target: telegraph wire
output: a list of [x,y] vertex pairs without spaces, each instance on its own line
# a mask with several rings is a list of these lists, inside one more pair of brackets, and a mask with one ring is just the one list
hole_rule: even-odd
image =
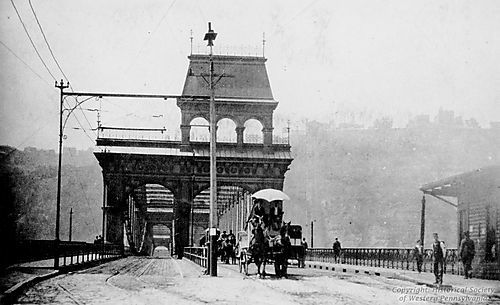
[[[61,66],[55,56],[50,45],[41,25],[31,1],[32,0],[28,0],[31,10],[34,16],[41,33],[50,53],[52,58],[57,66],[59,70],[62,74],[67,82],[69,83],[69,79],[64,72]],[[87,123],[90,127],[90,130],[93,130],[92,125],[83,111],[81,107],[81,105],[77,106],[83,115]],[[76,119],[78,123],[86,135],[90,138],[83,127],[75,116]],[[74,90],[70,84],[70,87],[71,91],[74,92]],[[78,100],[75,96],[75,101],[78,105]],[[92,142],[94,141],[91,138]]]
[[31,43],[31,44],[35,51],[38,57],[39,58],[46,69],[47,71],[53,79],[55,82],[56,80],[56,79],[47,66],[45,62],[41,56],[32,39],[16,7],[13,1],[14,0],[10,0],[11,3],[14,8],[19,19],[22,25],[24,30],[28,37]]
[[42,34],[44,40],[52,57],[58,68],[66,80],[68,82],[69,82],[68,78],[63,71],[53,52],[51,47],[48,41],[41,25],[35,11],[33,6],[31,0],[28,0],[31,10],[34,16],[40,30]]
[[33,73],[41,80],[45,83],[52,88],[52,86],[39,74],[28,64],[21,58],[11,49],[3,42],[0,39],[0,44],[1,44],[14,56],[20,61]]
[[[91,138],[88,134],[86,130],[83,126],[78,119],[77,115],[76,117],[75,115],[74,117],[78,124],[80,126],[84,133],[91,142],[94,143],[94,139]],[[92,126],[90,126],[92,131],[93,131]],[[81,111],[81,108],[80,109]],[[82,111],[83,113],[83,110]]]

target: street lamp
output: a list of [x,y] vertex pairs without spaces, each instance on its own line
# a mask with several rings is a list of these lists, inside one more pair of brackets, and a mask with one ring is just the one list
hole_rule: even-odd
[[204,40],[207,40],[210,48],[209,59],[209,76],[210,98],[209,106],[210,144],[210,214],[209,223],[210,227],[209,232],[210,237],[209,252],[209,274],[212,276],[217,276],[217,262],[216,249],[217,235],[216,237],[217,215],[216,203],[217,197],[216,172],[216,113],[214,95],[215,97],[215,91],[213,78],[214,74],[213,51],[213,42],[216,38],[217,34],[211,28],[211,22],[208,23],[209,28],[207,33],[205,35]]

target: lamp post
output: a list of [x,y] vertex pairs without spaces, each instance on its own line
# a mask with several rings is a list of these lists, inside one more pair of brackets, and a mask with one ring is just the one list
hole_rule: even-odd
[[217,34],[211,28],[211,24],[209,21],[208,26],[209,28],[203,40],[207,40],[210,48],[209,59],[209,78],[210,100],[209,106],[210,132],[210,204],[209,233],[210,237],[209,252],[209,274],[212,276],[217,276],[217,262],[216,249],[217,235],[216,237],[217,215],[216,202],[217,196],[216,173],[216,115],[215,102],[214,98],[215,94],[213,78],[214,73],[213,54],[213,42],[216,38]]

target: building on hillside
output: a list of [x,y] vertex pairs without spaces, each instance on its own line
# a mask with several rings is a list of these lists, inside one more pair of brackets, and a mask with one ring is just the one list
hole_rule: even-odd
[[476,277],[495,279],[500,279],[500,254],[499,256],[500,244],[500,165],[498,166],[491,166],[450,177],[424,185],[419,189],[425,193],[450,204],[455,205],[452,202],[442,197],[456,197],[458,202],[457,206],[458,229],[457,240],[459,245],[464,232],[469,231],[471,239],[475,242],[476,252],[473,263],[473,273]]

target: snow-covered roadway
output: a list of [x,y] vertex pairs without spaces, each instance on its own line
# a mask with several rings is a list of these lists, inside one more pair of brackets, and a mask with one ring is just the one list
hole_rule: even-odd
[[[218,270],[218,277],[204,276],[201,268],[189,261],[169,258],[128,257],[75,273],[62,275],[38,284],[27,291],[16,300],[21,304],[196,304],[373,304],[426,304],[430,303],[453,304],[461,304],[460,299],[443,300],[441,292],[419,292],[420,286],[401,280],[357,274],[345,274],[322,270],[289,268],[289,279],[276,279],[272,275],[260,280],[255,274],[256,268],[251,264],[250,276],[244,276],[238,272],[237,266],[220,264]],[[409,303],[409,296],[424,297]],[[462,296],[458,293],[447,293],[446,296]],[[273,267],[269,266],[265,269],[271,274]]]

